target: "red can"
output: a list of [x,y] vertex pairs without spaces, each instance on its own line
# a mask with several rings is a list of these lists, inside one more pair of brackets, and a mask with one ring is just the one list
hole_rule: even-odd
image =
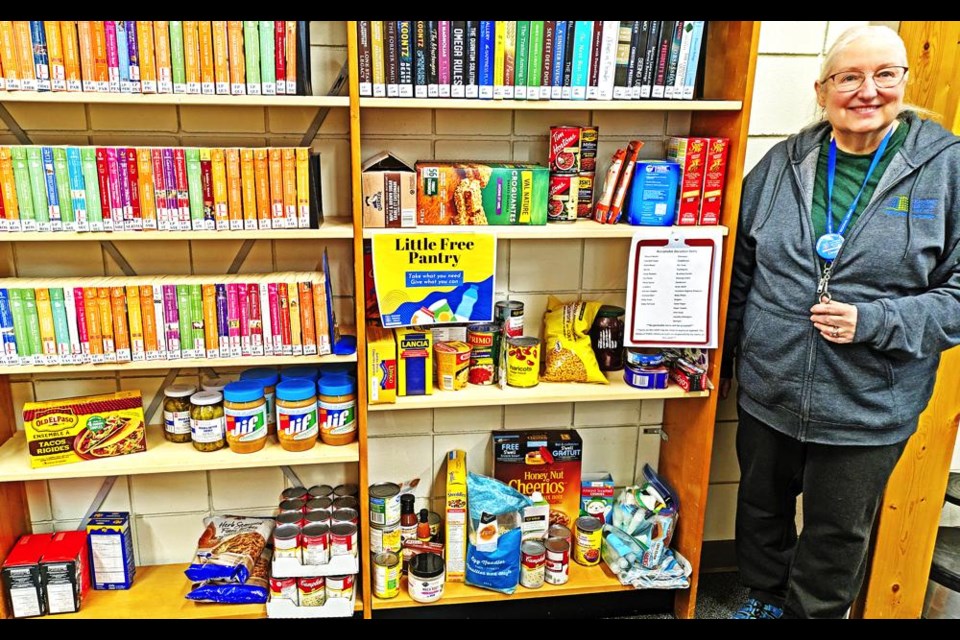
[[342,523],[351,523],[358,526],[359,522],[358,512],[356,509],[348,508],[344,508],[340,509],[334,510],[331,516],[331,520],[333,524]]
[[357,525],[347,522],[344,523],[335,523],[330,528],[330,548],[331,556],[346,555],[358,556],[358,544]]
[[357,510],[359,505],[358,499],[353,496],[348,495],[344,496],[338,497],[332,501],[332,507],[333,511],[347,508]]
[[304,514],[301,512],[290,511],[281,513],[277,516],[276,521],[277,527],[288,525],[302,526],[305,522]]
[[293,577],[289,578],[282,578],[270,577],[269,582],[271,599],[288,599],[296,605],[298,602],[298,593],[297,578]]
[[550,183],[548,203],[548,213],[547,218],[548,222],[568,222],[577,220],[579,184],[579,175],[559,175],[551,173],[550,178]]
[[594,126],[586,126],[580,128],[580,147],[581,147],[579,172],[595,172],[598,143],[598,127]]
[[330,553],[330,528],[328,524],[324,523],[311,523],[303,528],[301,532],[301,541],[303,564],[308,565],[320,565],[329,563]]
[[283,490],[280,497],[280,501],[295,499],[308,499],[309,493],[307,489],[303,487],[290,487]]
[[569,578],[569,557],[570,545],[568,541],[561,538],[547,538],[545,545],[546,554],[545,563],[545,572],[544,579],[546,583],[557,585],[566,583]]
[[329,525],[331,522],[331,511],[313,511],[304,515],[302,527],[310,524],[323,523]]
[[301,577],[296,579],[299,599],[299,606],[304,607],[322,607],[326,601],[326,582],[324,576],[318,576],[314,577]]
[[552,173],[575,175],[580,171],[581,139],[581,126],[553,126],[550,131],[549,166]]
[[327,497],[322,497],[318,498],[314,498],[307,501],[305,508],[306,513],[317,511],[323,511],[329,513],[331,513],[333,509],[333,500]]
[[591,172],[581,172],[579,175],[579,189],[578,194],[577,217],[589,219],[593,217],[593,203],[594,189],[595,173]]
[[279,513],[290,512],[304,512],[305,510],[306,500],[302,499],[288,499],[280,502],[279,507]]
[[330,497],[332,498],[334,490],[330,485],[313,485],[308,491],[310,498],[326,497]]
[[352,599],[354,590],[356,575],[350,574],[339,576],[330,576],[326,578],[326,594],[327,598],[337,598]]

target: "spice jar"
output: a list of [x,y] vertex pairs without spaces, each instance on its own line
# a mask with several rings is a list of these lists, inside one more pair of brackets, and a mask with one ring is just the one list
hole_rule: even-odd
[[318,383],[319,393],[319,404],[320,436],[324,444],[333,445],[345,445],[356,440],[356,382],[347,376],[337,375],[323,377]]
[[319,436],[317,395],[314,383],[306,379],[291,379],[280,382],[276,387],[277,434],[281,447],[288,451],[305,451],[314,447]]
[[210,391],[217,392],[222,394],[224,388],[231,380],[220,377],[207,377],[202,380],[201,387],[202,391]]
[[194,447],[198,450],[205,452],[214,451],[226,447],[224,411],[221,405],[222,396],[219,392],[201,391],[192,395],[190,399],[191,405],[190,413],[191,435]]
[[293,379],[307,379],[314,383],[318,382],[319,370],[316,366],[300,365],[283,368],[280,372],[280,380],[283,381]]
[[613,371],[623,369],[624,335],[624,318],[625,310],[621,307],[609,305],[603,305],[599,310],[590,331],[591,343],[601,371]]
[[262,384],[255,380],[229,382],[224,389],[224,412],[226,419],[226,438],[230,449],[236,453],[251,453],[261,450],[266,443],[267,434],[266,403]]
[[268,435],[276,435],[277,431],[276,421],[277,417],[275,399],[275,389],[279,379],[279,374],[275,369],[266,367],[247,369],[241,373],[240,380],[255,380],[261,382],[264,388],[264,397],[266,402]]
[[190,398],[196,391],[196,386],[185,384],[168,385],[164,390],[164,403],[163,407],[164,423],[164,436],[166,440],[178,443],[186,443],[191,441],[190,409],[191,409]]

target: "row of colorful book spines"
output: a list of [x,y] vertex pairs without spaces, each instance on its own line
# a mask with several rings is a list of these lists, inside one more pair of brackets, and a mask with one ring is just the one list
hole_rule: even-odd
[[296,94],[298,32],[305,31],[296,21],[0,21],[0,89],[14,90],[258,95]]
[[308,148],[149,148],[0,146],[0,231],[109,231],[151,229],[167,230],[309,228],[311,223],[311,164]]
[[382,97],[513,99],[692,99],[697,84],[705,27],[704,21],[358,21],[360,96]]
[[331,353],[329,310],[323,280],[247,283],[137,285],[106,287],[0,288],[0,333],[3,345],[2,362],[9,365],[46,365],[119,362],[189,358],[228,358],[260,356],[322,355]]

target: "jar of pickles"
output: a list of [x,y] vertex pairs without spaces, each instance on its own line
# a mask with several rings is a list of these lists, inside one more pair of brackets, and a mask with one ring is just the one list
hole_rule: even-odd
[[264,390],[264,398],[266,402],[268,435],[276,435],[277,431],[276,420],[276,386],[279,379],[279,375],[276,369],[265,367],[260,367],[246,370],[241,373],[240,380],[255,380],[263,384]]
[[190,413],[191,407],[190,398],[196,391],[196,387],[188,384],[175,384],[164,388],[164,403],[163,407],[164,423],[164,436],[166,440],[178,443],[186,443],[191,441],[191,432]]
[[226,427],[226,440],[232,452],[239,453],[251,453],[261,450],[267,442],[267,431],[266,405],[263,385],[258,380],[245,380],[227,383],[223,392],[223,405]]
[[192,395],[190,399],[191,405],[190,414],[191,436],[194,447],[200,451],[206,452],[218,450],[226,446],[224,411],[222,404],[222,396],[219,392],[201,391]]

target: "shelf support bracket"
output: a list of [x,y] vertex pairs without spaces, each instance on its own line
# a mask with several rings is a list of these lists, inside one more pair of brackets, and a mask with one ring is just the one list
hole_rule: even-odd
[[179,376],[181,369],[177,368],[169,370],[160,387],[157,394],[155,395],[145,413],[145,424],[151,424],[154,416],[164,399],[163,390],[168,386],[173,384],[174,380]]
[[136,276],[137,274],[135,270],[126,259],[112,241],[100,241],[101,247],[104,249],[126,276]]
[[103,482],[99,491],[93,500],[80,523],[78,530],[82,531],[86,531],[86,524],[94,513],[100,510],[108,495],[112,489],[119,476],[110,476],[104,478]]
[[[313,120],[307,129],[305,134],[301,141],[301,146],[310,146],[317,133],[328,115],[330,111],[331,107],[320,107]],[[348,82],[349,75],[348,68],[348,63],[345,61],[340,70],[338,75],[334,80],[327,93],[328,96],[339,96]]]
[[248,256],[253,247],[255,240],[253,239],[246,239],[237,252],[226,274],[237,274]]
[[304,486],[303,482],[290,466],[282,466],[281,469],[284,475],[287,479],[293,486],[300,487]]
[[32,144],[32,141],[13,116],[9,112],[5,105],[0,104],[0,119],[4,122],[21,144]]

